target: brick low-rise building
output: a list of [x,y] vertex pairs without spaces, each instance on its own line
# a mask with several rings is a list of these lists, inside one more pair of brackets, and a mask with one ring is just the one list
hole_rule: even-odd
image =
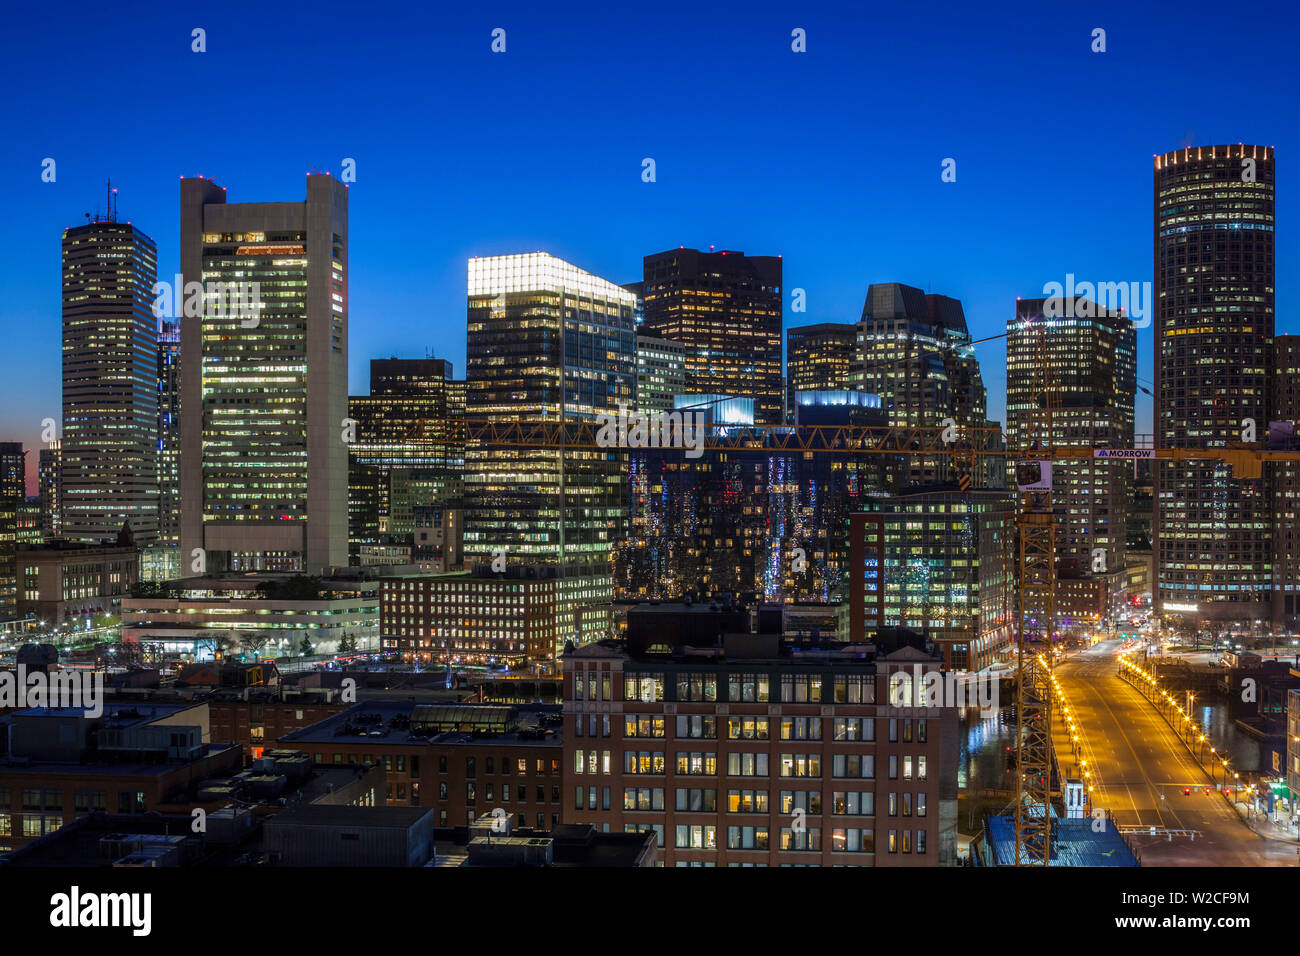
[[563,820],[626,832],[655,831],[667,866],[930,866],[951,864],[955,859],[957,712],[953,707],[891,706],[889,693],[896,674],[939,669],[942,661],[933,654],[905,644],[887,653],[875,645],[801,644],[761,635],[726,635],[713,648],[608,639],[565,654]]
[[242,749],[247,762],[261,758],[266,748],[273,747],[276,741],[294,732],[321,722],[351,706],[337,699],[326,700],[322,694],[284,694],[277,690],[251,688],[244,692],[220,691],[208,699],[213,741],[238,744]]
[[559,579],[526,575],[523,569],[513,569],[508,576],[476,571],[441,575],[394,576],[383,580],[380,622],[383,650],[400,652],[405,660],[418,663],[479,664],[498,663],[513,666],[552,658],[555,639]]
[[433,808],[437,827],[466,826],[498,809],[514,818],[519,826],[547,830],[561,822],[561,750],[558,707],[526,708],[498,705],[430,704],[407,701],[370,701],[357,704],[315,725],[283,736],[277,745],[308,753],[316,764],[379,763],[385,767],[387,783],[386,805]]
[[0,851],[12,850],[56,830],[80,816],[96,812],[142,815],[163,807],[182,809],[198,805],[194,787],[202,779],[233,774],[241,768],[240,747],[211,743],[207,704],[109,704],[105,705],[101,717],[88,717],[85,711],[73,708],[29,708],[0,717],[0,732],[7,736],[8,752],[0,767]]

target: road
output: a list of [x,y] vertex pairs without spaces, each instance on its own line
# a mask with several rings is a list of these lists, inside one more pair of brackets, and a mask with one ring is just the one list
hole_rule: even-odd
[[[1203,794],[1210,781],[1154,707],[1118,675],[1115,655],[1119,642],[1108,641],[1074,654],[1053,670],[1082,731],[1085,758],[1094,772],[1093,806],[1109,809],[1118,824],[1201,831],[1195,838],[1132,834],[1131,842],[1146,866],[1294,866],[1300,864],[1296,844],[1262,837],[1252,831],[1217,793]],[[1062,748],[1057,732],[1058,749],[1063,774],[1072,775],[1073,758],[1069,750]],[[1183,793],[1184,787],[1193,787],[1190,796]]]

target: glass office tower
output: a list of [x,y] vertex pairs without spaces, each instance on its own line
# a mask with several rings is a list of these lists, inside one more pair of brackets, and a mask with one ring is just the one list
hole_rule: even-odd
[[[635,294],[549,254],[537,253],[471,259],[468,266],[467,423],[472,439],[476,425],[511,422],[563,423],[595,420],[599,413],[634,407],[636,375]],[[606,450],[495,446],[471,440],[465,456],[465,562],[502,560],[519,574],[553,574],[559,577],[557,654],[566,639],[581,642],[600,636],[608,626],[612,588],[611,551],[625,524],[625,454],[618,448]]]

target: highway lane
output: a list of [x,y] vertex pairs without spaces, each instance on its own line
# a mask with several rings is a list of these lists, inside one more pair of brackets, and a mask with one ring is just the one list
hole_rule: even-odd
[[[1219,794],[1202,792],[1212,784],[1158,712],[1138,691],[1117,676],[1116,651],[1119,642],[1106,642],[1059,663],[1054,672],[1080,726],[1090,768],[1094,770],[1093,806],[1109,809],[1118,824],[1201,831],[1196,838],[1133,834],[1130,842],[1139,850],[1144,866],[1247,866],[1300,864],[1295,844],[1260,837],[1242,822]],[[1070,775],[1074,760],[1069,750],[1060,749],[1058,732],[1058,750],[1063,773]]]

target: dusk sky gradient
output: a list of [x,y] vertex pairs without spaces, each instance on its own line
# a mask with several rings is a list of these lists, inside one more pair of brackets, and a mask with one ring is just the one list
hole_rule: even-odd
[[[366,391],[370,358],[437,355],[465,374],[466,258],[541,249],[618,283],[640,280],[642,255],[684,245],[784,256],[787,325],[857,321],[869,283],[897,281],[960,298],[975,338],[1003,333],[1017,296],[1037,297],[1047,282],[1152,280],[1152,155],[1184,146],[1244,142],[1277,147],[1277,332],[1296,332],[1297,215],[1296,12],[1292,4],[1161,3],[527,4],[398,5],[324,2],[307,5],[217,3],[176,10],[133,4],[26,4],[8,9],[0,46],[5,81],[2,219],[11,246],[0,277],[7,343],[0,385],[0,438],[39,447],[41,418],[60,418],[60,244],[62,231],[102,207],[106,176],[119,188],[119,212],[158,242],[160,280],[178,268],[178,178],[201,174],[228,188],[228,202],[302,200],[309,170],[339,174],[345,156],[358,163],[350,195],[350,365],[352,394]],[[978,346],[992,417],[1003,420],[1004,342]],[[1152,331],[1139,331],[1138,382],[1152,387]],[[1137,430],[1150,432],[1150,399],[1140,396]],[[192,28],[207,29],[207,53],[190,52]],[[807,53],[791,53],[791,30],[807,30]],[[1091,53],[1091,30],[1107,30],[1107,53]],[[789,311],[793,288],[806,289],[807,313]],[[489,51],[495,27],[507,30],[507,53]],[[45,156],[57,160],[57,182],[40,181]],[[940,164],[957,159],[957,182],[942,183]],[[657,163],[657,183],[640,181],[645,156]]]

